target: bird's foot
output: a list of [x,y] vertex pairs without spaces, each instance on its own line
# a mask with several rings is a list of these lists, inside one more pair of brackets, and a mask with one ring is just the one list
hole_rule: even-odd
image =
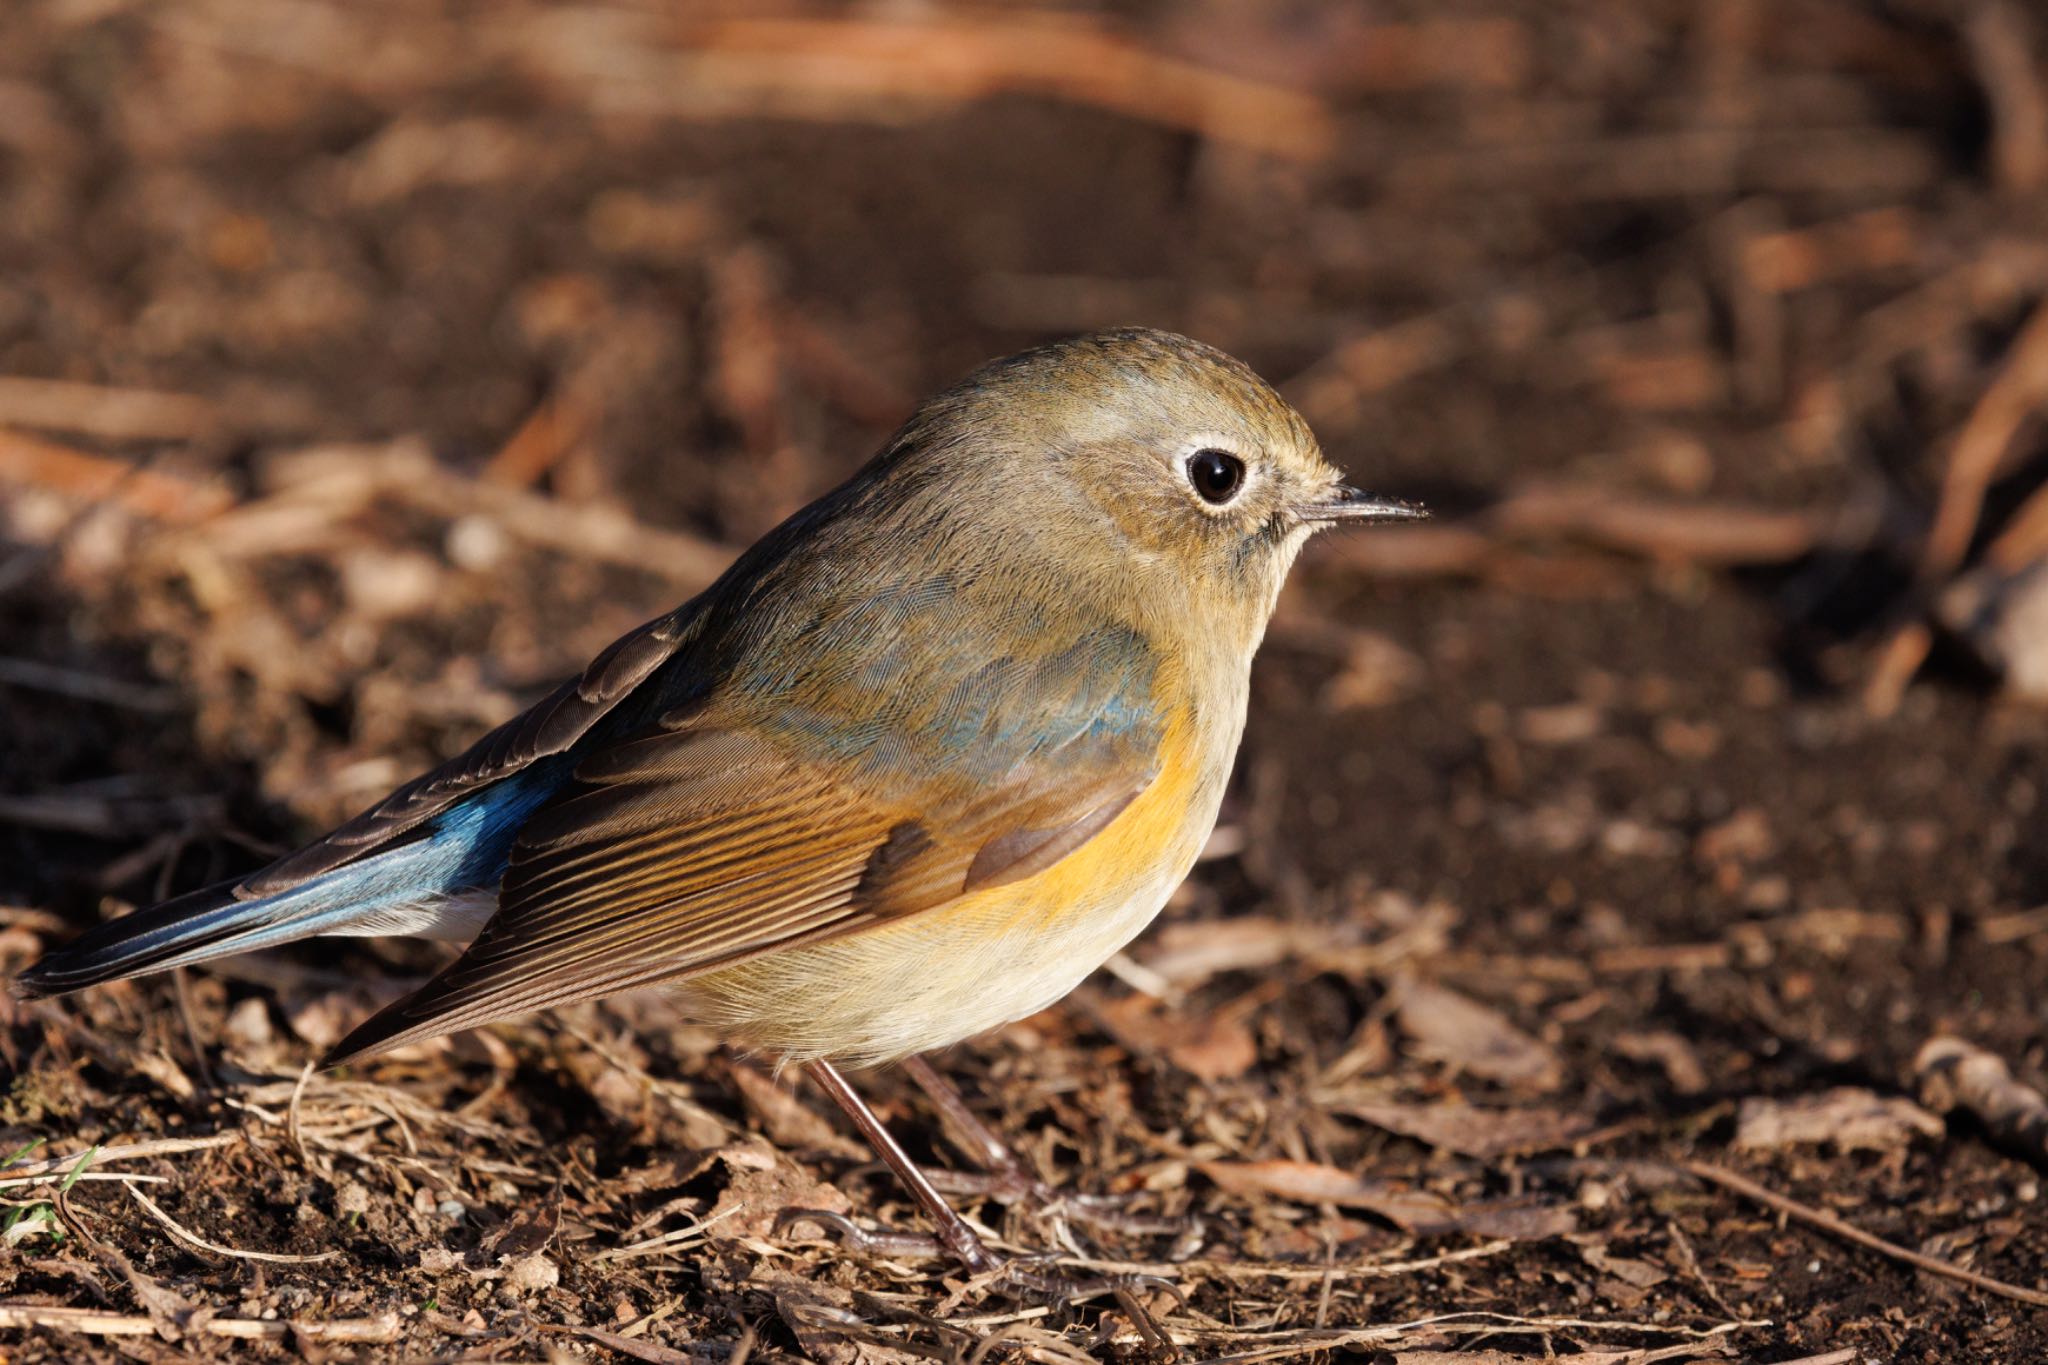
[[948,1238],[926,1233],[864,1228],[845,1215],[832,1211],[793,1206],[780,1210],[771,1228],[778,1237],[802,1222],[815,1225],[844,1247],[868,1255],[953,1260],[974,1275],[1001,1269],[1005,1259],[990,1251],[972,1230],[961,1225],[956,1236]]
[[910,1057],[902,1063],[903,1071],[928,1095],[960,1150],[981,1169],[977,1172],[930,1170],[921,1172],[929,1184],[947,1192],[1025,1207],[1032,1211],[1125,1234],[1153,1236],[1168,1235],[1175,1239],[1171,1259],[1182,1259],[1199,1251],[1205,1230],[1199,1218],[1137,1213],[1130,1205],[1143,1195],[1096,1195],[1067,1190],[1045,1181],[997,1132],[976,1114],[960,1092],[922,1057]]
[[781,1211],[772,1226],[777,1235],[806,1222],[826,1231],[843,1246],[863,1254],[951,1260],[996,1291],[1016,1300],[1066,1307],[1106,1295],[1114,1296],[1145,1336],[1165,1339],[1137,1296],[1150,1291],[1165,1291],[1184,1309],[1188,1304],[1184,1294],[1170,1279],[1147,1273],[1071,1274],[1057,1268],[1055,1255],[1006,1257],[989,1249],[971,1229],[961,1228],[966,1236],[952,1239],[929,1234],[865,1228],[841,1213],[792,1206]]

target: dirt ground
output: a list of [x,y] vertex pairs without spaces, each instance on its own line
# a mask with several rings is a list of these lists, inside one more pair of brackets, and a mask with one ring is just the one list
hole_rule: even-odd
[[[1357,483],[1435,507],[1431,525],[1319,543],[1298,572],[1259,663],[1241,768],[1210,855],[1149,935],[1062,1005],[937,1060],[1050,1181],[1132,1201],[1119,1226],[963,1195],[1004,1246],[1178,1284],[1061,1309],[1016,1302],[934,1260],[851,1252],[774,1216],[790,1205],[915,1228],[916,1213],[816,1092],[629,998],[305,1076],[306,1061],[439,960],[426,945],[331,941],[43,1004],[0,999],[0,1157],[0,1252],[0,1360],[1136,1360],[2025,1362],[2048,1358],[2048,993],[2047,718],[2036,569],[2047,551],[2048,21],[2020,0],[1651,0],[1647,3],[878,5],[764,21],[755,6],[49,0],[0,12],[0,972],[96,918],[253,867],[470,741],[860,463],[921,394],[993,354],[1102,324],[1166,325],[1235,351],[1283,387]],[[902,1076],[860,1081],[920,1160],[971,1168]]]

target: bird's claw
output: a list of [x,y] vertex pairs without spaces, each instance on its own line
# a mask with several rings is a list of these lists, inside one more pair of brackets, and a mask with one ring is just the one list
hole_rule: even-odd
[[790,1207],[779,1211],[772,1225],[773,1234],[780,1236],[797,1224],[810,1222],[834,1237],[841,1245],[864,1254],[940,1258],[949,1254],[949,1250],[935,1236],[884,1229],[865,1229],[845,1215],[832,1211],[801,1207]]
[[844,1247],[866,1254],[955,1260],[998,1292],[1017,1300],[1059,1306],[1077,1304],[1108,1294],[1116,1297],[1128,1313],[1133,1311],[1138,1293],[1157,1290],[1169,1294],[1183,1310],[1189,1305],[1184,1293],[1174,1282],[1161,1276],[1143,1273],[1071,1275],[1052,1268],[1056,1263],[1052,1256],[1001,1257],[977,1243],[971,1248],[954,1248],[932,1235],[862,1227],[842,1213],[805,1207],[789,1207],[778,1212],[771,1227],[778,1237],[800,1224],[809,1223],[831,1235]]
[[1185,1293],[1174,1282],[1162,1276],[1139,1273],[1072,1275],[1053,1269],[1033,1269],[1033,1263],[1050,1263],[1051,1257],[1019,1257],[1005,1261],[990,1280],[991,1285],[1017,1298],[1055,1305],[1075,1305],[1105,1295],[1112,1295],[1123,1301],[1140,1292],[1162,1291],[1170,1295],[1183,1310],[1189,1306]]

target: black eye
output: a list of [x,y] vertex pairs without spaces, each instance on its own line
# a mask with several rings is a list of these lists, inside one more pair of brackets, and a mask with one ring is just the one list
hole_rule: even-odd
[[1227,504],[1239,491],[1244,483],[1245,465],[1241,459],[1222,450],[1208,449],[1198,452],[1189,458],[1186,468],[1190,483],[1204,500],[1215,505]]

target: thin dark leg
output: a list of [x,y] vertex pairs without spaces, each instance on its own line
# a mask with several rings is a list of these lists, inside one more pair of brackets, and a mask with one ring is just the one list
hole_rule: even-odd
[[960,1092],[921,1056],[912,1056],[899,1063],[903,1070],[928,1097],[973,1160],[988,1171],[1035,1183],[1035,1175],[1011,1147],[973,1112]]
[[[822,1059],[804,1064],[809,1075],[835,1101],[923,1209],[937,1230],[936,1247],[926,1239],[863,1230],[841,1214],[798,1208],[784,1209],[776,1220],[778,1229],[804,1221],[838,1232],[851,1245],[876,1251],[945,1250],[974,1275],[1002,1272],[991,1281],[1009,1293],[1054,1302],[1071,1302],[1106,1292],[1114,1293],[1148,1338],[1166,1341],[1132,1290],[1161,1288],[1186,1306],[1185,1296],[1171,1282],[1151,1275],[1124,1275],[1077,1280],[1062,1275],[1034,1273],[989,1251],[971,1227],[950,1207],[925,1173],[912,1162],[878,1118],[835,1068]],[[1001,1139],[971,1114],[960,1096],[922,1060],[912,1059],[912,1074],[942,1108],[1004,1171],[1043,1189]]]
[[1079,1221],[1134,1234],[1168,1234],[1185,1237],[1199,1235],[1200,1225],[1187,1218],[1148,1216],[1131,1212],[1125,1197],[1081,1193],[1058,1188],[1045,1182],[1005,1140],[974,1113],[960,1092],[921,1056],[912,1056],[899,1064],[926,1094],[969,1157],[988,1174],[979,1177],[965,1172],[939,1172],[939,1180],[956,1194],[993,1198],[1003,1202],[1023,1201],[1049,1212],[1062,1213]]
[[903,1151],[879,1119],[830,1063],[821,1059],[805,1063],[805,1071],[835,1101],[921,1207],[936,1228],[939,1243],[971,1272],[978,1274],[998,1269],[1003,1262],[986,1248],[977,1235],[947,1203],[925,1175]]

